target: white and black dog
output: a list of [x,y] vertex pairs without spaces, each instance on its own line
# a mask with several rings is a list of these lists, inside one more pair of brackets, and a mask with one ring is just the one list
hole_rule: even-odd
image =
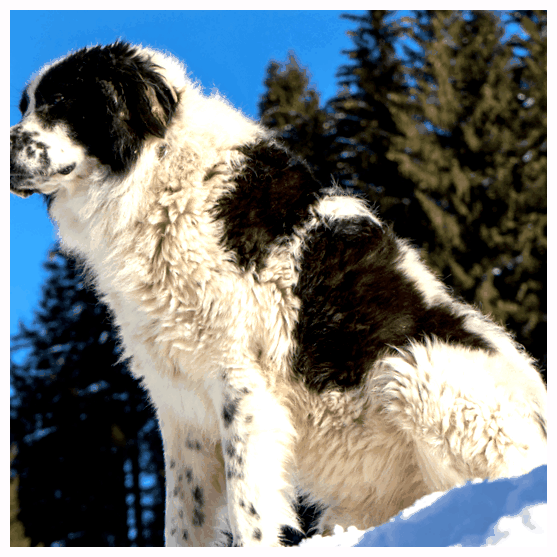
[[425,494],[449,488],[470,479],[521,475],[546,462],[546,388],[530,357],[499,327],[475,309],[454,299],[409,244],[395,236],[361,200],[316,182],[306,164],[292,158],[266,130],[242,115],[216,94],[206,97],[175,58],[153,50],[120,42],[81,49],[43,68],[26,86],[21,102],[22,121],[11,129],[11,192],[24,197],[36,192],[48,194],[48,207],[66,250],[83,256],[101,297],[111,309],[133,371],[143,382],[156,408],[164,443],[166,470],[166,542],[168,546],[220,544],[231,531],[234,545],[281,545],[281,527],[299,528],[293,503],[299,495],[323,509],[317,531],[327,533],[337,524],[364,529],[384,522]]

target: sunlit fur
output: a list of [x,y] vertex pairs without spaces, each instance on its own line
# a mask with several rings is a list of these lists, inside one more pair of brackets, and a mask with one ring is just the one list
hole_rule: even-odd
[[[248,212],[231,221],[247,167],[254,169],[250,179],[262,179],[257,152],[284,157],[268,131],[236,111],[218,93],[207,97],[174,57],[138,46],[130,55],[153,62],[171,92],[167,96],[172,115],[149,88],[145,95],[165,130],[162,137],[146,135],[133,163],[120,173],[101,163],[87,147],[72,138],[72,123],[61,116],[49,127],[42,120],[33,94],[58,61],[40,71],[26,89],[29,100],[22,122],[12,129],[12,191],[24,197],[35,191],[51,194],[49,209],[65,248],[82,256],[103,300],[110,306],[134,375],[141,378],[155,407],[164,441],[166,477],[166,545],[173,546],[224,544],[230,531],[236,546],[279,546],[282,525],[299,526],[292,502],[301,494],[324,509],[317,530],[328,534],[336,524],[366,529],[384,522],[423,495],[455,486],[469,479],[520,475],[546,462],[546,390],[533,362],[505,331],[471,307],[455,300],[408,243],[396,238],[364,202],[329,186],[316,192],[312,202],[299,201],[299,213],[283,236],[269,230],[252,230],[255,239],[251,253],[245,246],[248,222],[265,222],[266,207],[253,207],[253,220]],[[320,363],[320,373],[301,364],[321,358],[337,333],[320,336],[314,317],[308,320],[303,312],[328,307],[316,294],[327,279],[333,290],[347,288],[346,274],[351,268],[354,290],[339,291],[339,300],[329,312],[332,327],[352,299],[375,300],[374,285],[404,285],[404,291],[388,293],[400,304],[407,300],[400,326],[414,327],[428,311],[424,332],[393,345],[386,341],[376,353],[361,355],[353,345],[355,371],[340,382],[342,370]],[[352,255],[362,256],[375,283],[364,282],[359,259],[347,270],[331,264],[343,258],[337,242],[330,256],[313,248],[350,233]],[[393,306],[377,306],[365,334],[372,335],[392,320]],[[293,184],[311,178],[300,165],[291,168]],[[429,334],[437,315],[446,320],[445,330]],[[135,106],[126,106],[115,116],[125,122]],[[369,235],[369,249],[357,241],[359,233]],[[302,290],[300,284],[314,285],[311,293]],[[341,362],[343,346],[333,356]],[[121,101],[116,93],[106,103]]]

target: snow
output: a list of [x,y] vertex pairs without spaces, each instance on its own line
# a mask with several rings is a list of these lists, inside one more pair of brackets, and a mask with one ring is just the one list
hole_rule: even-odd
[[341,526],[335,527],[333,536],[315,536],[300,543],[302,548],[325,547],[446,547],[450,546],[473,547],[545,547],[547,543],[547,466],[541,466],[526,475],[516,478],[487,481],[476,480],[443,493],[433,493],[419,500],[385,524],[362,532],[351,525],[345,532]]

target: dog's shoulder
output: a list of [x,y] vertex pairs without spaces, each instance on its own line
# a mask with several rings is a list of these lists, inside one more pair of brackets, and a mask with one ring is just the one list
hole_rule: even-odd
[[227,249],[236,254],[238,264],[244,269],[253,268],[257,271],[261,269],[271,246],[282,238],[291,237],[297,227],[301,227],[310,217],[311,208],[321,195],[322,186],[316,178],[307,163],[297,158],[278,142],[272,138],[265,138],[250,144],[240,146],[237,150],[241,155],[241,162],[234,174],[232,187],[217,201],[214,215],[224,223],[224,243]]

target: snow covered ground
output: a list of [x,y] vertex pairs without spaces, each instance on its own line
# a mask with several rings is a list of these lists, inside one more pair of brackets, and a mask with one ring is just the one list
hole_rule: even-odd
[[469,482],[464,486],[441,493],[433,493],[419,500],[387,523],[364,532],[350,526],[346,531],[337,526],[333,536],[326,537],[316,536],[301,543],[301,548],[328,547],[440,547],[456,546],[479,547],[545,547],[547,543],[547,466],[542,466],[519,478],[496,480],[492,482],[482,481]]

